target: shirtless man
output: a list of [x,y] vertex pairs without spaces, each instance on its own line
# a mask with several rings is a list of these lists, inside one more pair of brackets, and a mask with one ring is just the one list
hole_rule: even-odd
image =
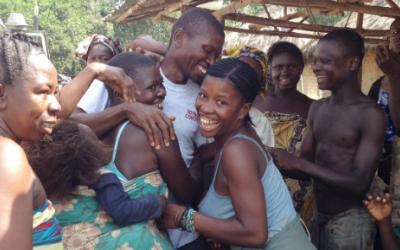
[[276,149],[270,150],[276,163],[283,172],[298,178],[313,178],[317,209],[312,222],[312,234],[313,242],[318,249],[372,249],[375,230],[373,221],[364,208],[362,201],[369,188],[376,169],[384,139],[385,127],[385,121],[383,112],[376,104],[362,93],[358,85],[357,75],[361,65],[363,57],[364,46],[362,37],[355,32],[347,29],[341,29],[331,32],[321,38],[316,47],[312,66],[317,78],[319,89],[332,90],[332,96],[312,103],[308,117],[308,128],[301,149],[301,159],[282,150]]

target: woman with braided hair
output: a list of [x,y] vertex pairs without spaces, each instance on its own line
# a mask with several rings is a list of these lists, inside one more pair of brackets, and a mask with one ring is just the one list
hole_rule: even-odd
[[199,205],[199,212],[174,204],[168,204],[164,213],[164,222],[167,227],[181,227],[186,230],[199,232],[213,241],[230,245],[230,249],[277,249],[282,250],[297,249],[302,250],[315,249],[307,238],[293,207],[289,193],[279,171],[273,162],[271,157],[262,145],[261,141],[252,127],[249,111],[261,85],[254,69],[246,63],[236,58],[221,59],[209,67],[196,101],[196,106],[199,116],[199,124],[201,135],[208,137],[213,137],[217,146],[217,152],[213,179],[207,193]]
[[[269,88],[267,79],[269,78],[268,73],[268,67],[265,53],[258,49],[253,47],[240,45],[240,46],[229,48],[224,51],[226,54],[228,56],[237,58],[247,63],[256,71],[258,78],[261,83],[259,94],[264,97],[264,92]],[[265,147],[275,147],[275,140],[273,130],[270,122],[261,111],[254,107],[252,107],[249,112],[249,116],[250,116],[255,129],[262,142]]]
[[35,141],[52,132],[58,118],[65,118],[69,116],[75,106],[94,78],[102,79],[127,98],[133,90],[133,82],[121,69],[97,63],[88,65],[76,78],[56,95],[57,87],[57,72],[53,65],[40,49],[23,33],[7,33],[0,34],[0,194],[0,249],[32,249],[32,246],[42,248],[52,247],[56,249],[61,247],[61,229],[57,221],[53,218],[54,210],[47,198],[39,179],[35,176],[23,150],[19,144],[22,141]]

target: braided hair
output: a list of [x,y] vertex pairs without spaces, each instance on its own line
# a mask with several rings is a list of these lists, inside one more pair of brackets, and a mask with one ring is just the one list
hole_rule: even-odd
[[[229,80],[238,91],[245,101],[251,104],[255,99],[262,85],[256,71],[247,63],[244,62],[237,58],[227,58],[219,60],[212,65],[208,68],[207,75],[227,80]],[[246,115],[245,120],[251,123],[251,120],[249,114]]]
[[0,35],[0,83],[12,85],[17,77],[25,70],[28,64],[28,60],[30,55],[34,54],[38,55],[40,54],[44,54],[38,44],[34,42],[32,38],[21,32],[5,32]]
[[208,68],[207,75],[228,80],[233,83],[233,85],[247,102],[253,102],[256,97],[261,86],[260,80],[257,75],[256,71],[248,64],[244,62],[237,58],[227,58],[225,59],[219,60]]

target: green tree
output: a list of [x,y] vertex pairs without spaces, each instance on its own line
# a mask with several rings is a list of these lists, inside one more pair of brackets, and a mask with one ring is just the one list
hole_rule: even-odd
[[[104,22],[99,22],[101,17],[90,8],[90,1],[71,0],[67,1],[47,0],[38,0],[40,11],[40,26],[46,33],[48,46],[51,59],[60,73],[72,76],[81,70],[82,64],[75,56],[74,52],[77,44],[89,35],[96,32],[101,33],[108,34],[112,32],[112,27],[108,28]],[[18,12],[24,15],[29,25],[32,25],[33,17],[34,1],[16,0],[12,1],[0,1],[0,17],[5,21],[10,12]]]
[[[124,26],[116,25],[109,23],[105,23],[102,19],[112,10],[119,0],[86,0],[88,1],[74,0],[63,1],[57,0],[38,0],[40,11],[40,26],[46,33],[50,58],[55,65],[59,73],[73,76],[83,68],[83,62],[76,58],[74,52],[78,43],[90,35],[95,33],[118,37],[122,41],[122,45],[141,34],[150,34],[156,39],[167,43],[169,38],[170,24],[165,22],[161,22],[145,21]],[[28,24],[32,25],[33,19],[34,1],[18,0],[8,1],[4,0],[0,0],[0,18],[5,22],[10,12],[18,12],[23,14]]]

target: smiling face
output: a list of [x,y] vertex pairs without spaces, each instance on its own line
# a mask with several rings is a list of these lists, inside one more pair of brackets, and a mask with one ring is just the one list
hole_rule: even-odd
[[345,54],[339,43],[332,41],[325,41],[321,40],[317,45],[313,55],[312,67],[317,79],[318,87],[322,90],[333,90],[337,88],[348,78],[349,74],[353,74],[355,72],[350,69],[350,57]]
[[97,44],[93,46],[92,46],[88,52],[87,57],[87,64],[94,62],[106,63],[108,61],[113,57],[113,53],[110,50],[110,49],[105,46],[101,44]]
[[215,137],[230,133],[240,125],[247,114],[251,105],[247,105],[240,93],[229,80],[219,78],[207,75],[201,86],[201,88],[195,104],[199,115],[199,125],[201,134],[206,137]]
[[2,108],[2,117],[9,128],[18,140],[33,141],[40,139],[46,134],[50,134],[57,121],[57,115],[60,110],[60,106],[54,94],[57,88],[57,73],[52,63],[43,54],[37,55],[36,54],[29,57],[27,66],[19,77],[13,81],[13,85],[3,84],[4,90],[1,106]]
[[280,53],[273,56],[271,63],[271,73],[272,83],[277,87],[282,90],[289,89],[295,89],[302,73],[303,69],[303,65],[298,59],[298,58],[289,53]]
[[200,84],[204,78],[207,70],[210,65],[214,63],[216,59],[220,57],[224,40],[224,37],[217,33],[213,28],[209,27],[203,27],[204,31],[203,32],[197,31],[194,34],[190,35],[181,29],[176,32],[184,32],[178,37],[180,45],[178,56],[178,60],[179,66],[182,70],[184,75],[189,78],[195,82]]
[[162,103],[165,97],[166,93],[165,86],[164,88],[162,78],[160,74],[159,68],[155,66],[151,67],[147,67],[139,70],[134,79],[137,84],[140,91],[140,95],[136,96],[136,100],[139,102],[150,105],[153,105],[161,109],[162,109]]

